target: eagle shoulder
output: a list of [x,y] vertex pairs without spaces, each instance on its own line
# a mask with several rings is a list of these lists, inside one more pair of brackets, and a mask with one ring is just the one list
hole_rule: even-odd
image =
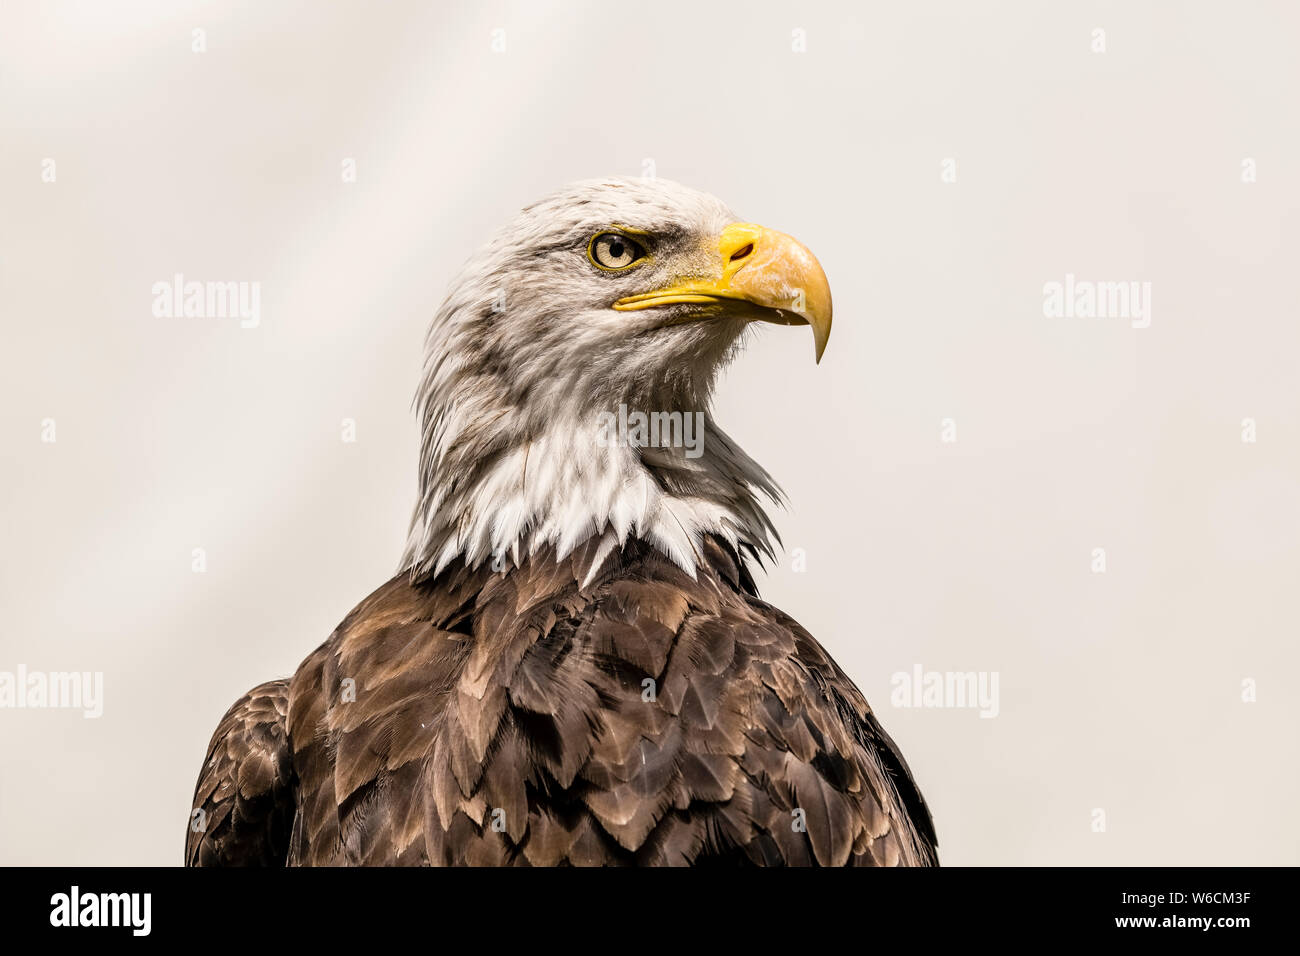
[[474,599],[486,574],[457,570],[432,585],[415,584],[403,573],[381,586],[348,615],[328,640],[305,660],[291,680],[287,724],[295,772],[302,781],[288,860],[289,865],[421,865],[429,862],[424,834],[425,770],[452,684],[468,653]]
[[[835,835],[844,831],[830,824],[837,812],[836,800],[847,800],[862,826],[846,861],[858,864],[937,865],[937,839],[930,811],[899,748],[881,725],[861,691],[811,635],[788,614],[751,596],[749,606],[790,637],[794,650],[773,673],[774,680],[762,679],[766,690],[764,711],[781,715],[763,728],[773,736],[769,745],[784,749],[814,769],[828,798],[825,805],[815,797],[809,800],[822,823],[808,828],[818,862],[838,861],[845,850]],[[793,715],[801,712],[817,750],[810,751]],[[790,776],[791,787],[809,774],[800,770]],[[863,836],[871,836],[863,853]]]

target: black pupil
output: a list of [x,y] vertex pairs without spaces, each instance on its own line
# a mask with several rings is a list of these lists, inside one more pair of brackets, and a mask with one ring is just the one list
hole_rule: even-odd
[[620,259],[624,256],[625,246],[620,240],[612,240],[609,245],[609,252],[612,258],[616,259]]

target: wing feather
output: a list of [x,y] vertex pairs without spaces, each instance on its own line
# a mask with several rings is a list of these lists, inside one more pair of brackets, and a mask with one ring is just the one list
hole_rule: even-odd
[[288,852],[294,812],[293,776],[285,726],[289,682],[281,680],[258,685],[233,705],[215,730],[197,784],[187,835],[185,861],[187,866],[283,866]]

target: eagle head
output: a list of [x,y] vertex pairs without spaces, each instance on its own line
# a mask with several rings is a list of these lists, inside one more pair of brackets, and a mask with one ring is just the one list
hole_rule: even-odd
[[660,179],[580,181],[526,208],[468,261],[451,285],[427,335],[424,373],[417,400],[421,423],[420,492],[402,565],[415,576],[437,573],[457,559],[472,567],[489,560],[500,571],[547,546],[561,558],[592,535],[603,536],[601,557],[633,536],[651,543],[693,575],[703,534],[718,534],[740,550],[769,555],[776,534],[757,497],[780,501],[780,491],[770,476],[713,423],[709,408],[714,382],[754,321],[811,326],[818,361],[830,332],[832,307],[828,282],[817,260],[803,245],[782,233],[743,221],[712,196]]

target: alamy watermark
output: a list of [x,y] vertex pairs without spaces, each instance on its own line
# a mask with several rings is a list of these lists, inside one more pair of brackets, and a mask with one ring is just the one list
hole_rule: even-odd
[[598,416],[597,443],[600,447],[661,448],[683,448],[687,458],[695,459],[702,456],[705,425],[703,412],[657,411],[629,411],[626,404],[620,403],[617,412],[605,411]]
[[161,280],[152,284],[151,291],[154,296],[152,310],[154,316],[162,318],[238,318],[241,328],[256,328],[260,323],[260,282],[238,281],[186,281],[183,274],[177,272],[171,280]]
[[73,885],[68,893],[55,893],[50,900],[51,910],[49,920],[51,926],[72,928],[81,927],[119,927],[130,928],[134,936],[149,936],[151,931],[151,892],[104,893],[82,892],[79,886]]
[[993,718],[999,714],[999,672],[926,671],[917,663],[910,672],[895,672],[891,677],[891,705],[900,708],[933,708],[978,709],[980,718]]
[[103,712],[103,672],[57,672],[29,671],[25,665],[19,664],[16,671],[0,671],[0,709],[81,709],[86,719],[100,718]]
[[1151,323],[1151,307],[1152,283],[1148,281],[1107,281],[1077,280],[1073,273],[1067,273],[1064,282],[1050,281],[1043,285],[1043,315],[1050,318],[1116,318],[1129,319],[1132,328],[1148,328]]

